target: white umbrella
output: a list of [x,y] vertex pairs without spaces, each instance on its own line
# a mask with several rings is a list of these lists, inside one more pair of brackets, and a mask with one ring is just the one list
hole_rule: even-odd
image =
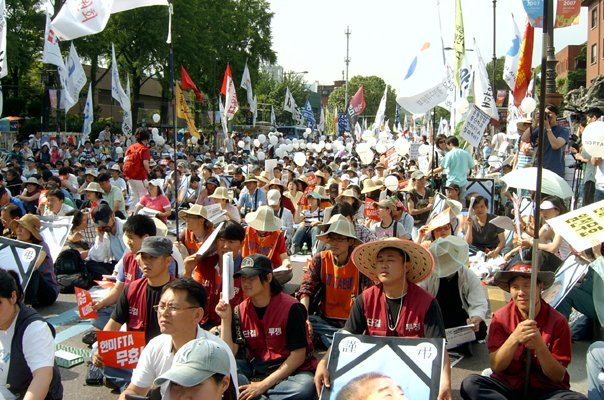
[[[537,181],[537,174],[538,168],[534,167],[530,167],[528,168],[519,168],[507,174],[500,179],[510,187],[535,191],[536,191]],[[542,182],[542,193],[559,197],[563,199],[570,198],[573,194],[572,190],[568,183],[561,177],[555,173],[547,169],[543,169]]]

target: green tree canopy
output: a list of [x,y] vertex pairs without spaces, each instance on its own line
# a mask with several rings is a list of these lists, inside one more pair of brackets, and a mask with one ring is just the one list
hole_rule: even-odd
[[[272,79],[271,74],[260,70],[257,81],[254,86],[254,93],[258,96],[259,109],[266,108],[269,112],[265,113],[265,119],[270,123],[270,104],[274,107],[276,118],[278,125],[291,125],[293,122],[291,113],[287,111],[283,111],[283,107],[287,86],[290,89],[298,107],[304,107],[309,92],[303,74],[298,74],[291,71],[285,72],[282,80],[278,80]],[[263,116],[259,113],[259,117]]]

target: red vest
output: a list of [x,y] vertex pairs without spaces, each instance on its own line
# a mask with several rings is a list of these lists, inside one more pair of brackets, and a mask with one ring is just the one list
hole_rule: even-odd
[[322,303],[322,310],[326,317],[346,320],[349,316],[355,298],[358,294],[359,278],[359,273],[350,256],[348,264],[342,267],[335,267],[334,260],[331,251],[323,251],[321,254],[321,280],[325,285],[326,290],[324,299]]
[[[127,294],[127,301],[129,309],[129,315],[127,323],[127,331],[146,331],[148,318],[147,309],[147,294],[146,290],[148,285],[148,279],[144,277],[130,283]],[[170,275],[170,281],[175,279]]]
[[[292,306],[300,303],[290,296],[281,293],[272,297],[265,312],[263,320],[258,318],[251,300],[248,298],[239,305],[241,320],[241,327],[245,342],[248,360],[256,359],[267,361],[286,360],[291,352],[287,347],[287,325],[289,313]],[[315,371],[317,363],[312,343],[306,330],[307,345],[306,350],[306,358],[304,363],[297,369],[303,371]]]
[[123,259],[123,263],[125,280],[124,284],[130,283],[137,279],[139,272],[139,266],[136,260],[136,255],[130,251],[125,253]]
[[367,323],[367,334],[371,336],[391,336],[424,338],[424,322],[425,316],[434,298],[432,295],[412,282],[408,282],[408,288],[400,315],[399,322],[394,332],[388,328],[388,310],[382,284],[369,288],[364,291],[362,296],[364,309],[364,313]]

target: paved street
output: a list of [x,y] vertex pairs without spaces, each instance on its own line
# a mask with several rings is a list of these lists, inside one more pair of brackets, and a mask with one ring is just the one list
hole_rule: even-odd
[[[50,318],[57,328],[57,342],[70,346],[85,349],[86,345],[81,342],[82,333],[90,329],[90,323],[79,319],[74,295],[60,295],[59,299],[52,307],[42,308],[38,311],[45,317]],[[110,390],[104,387],[93,387],[85,385],[86,368],[85,364],[81,364],[70,369],[61,369],[66,400],[76,399],[81,400],[104,399],[117,398],[117,395],[111,394]],[[479,373],[489,365],[488,355],[486,344],[474,345],[474,356],[470,358],[465,358],[453,368],[452,378],[453,382],[453,392],[455,399],[460,399],[459,388],[463,378],[472,373]],[[569,369],[572,389],[586,394],[587,388],[585,365],[585,355],[590,343],[586,342],[575,342],[573,346],[573,361]],[[496,309],[505,304],[504,292],[497,288],[485,288],[489,296],[491,307]],[[294,263],[295,274],[291,284],[286,285],[286,292],[292,292],[302,279],[302,263]]]

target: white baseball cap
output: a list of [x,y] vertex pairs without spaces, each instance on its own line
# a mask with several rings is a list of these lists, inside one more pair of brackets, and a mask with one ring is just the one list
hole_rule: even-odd
[[268,191],[267,198],[267,204],[270,206],[274,205],[278,205],[280,201],[281,195],[280,191],[276,189],[273,189]]

